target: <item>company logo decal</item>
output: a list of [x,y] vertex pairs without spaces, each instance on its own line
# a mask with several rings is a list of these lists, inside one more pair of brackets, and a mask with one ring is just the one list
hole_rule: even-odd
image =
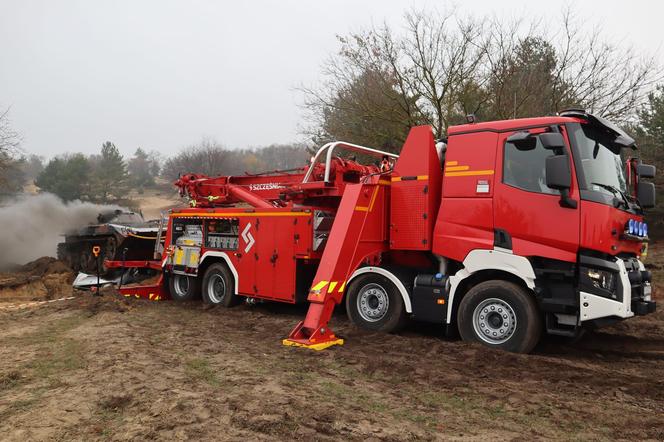
[[241,235],[243,240],[246,242],[246,246],[244,250],[245,253],[248,253],[249,251],[253,246],[255,242],[255,240],[252,235],[250,231],[251,227],[251,223],[248,223],[244,229]]

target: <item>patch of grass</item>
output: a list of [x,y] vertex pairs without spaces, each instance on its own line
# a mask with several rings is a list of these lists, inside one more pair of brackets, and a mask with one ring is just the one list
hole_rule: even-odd
[[373,395],[364,391],[360,391],[355,387],[331,381],[324,380],[319,384],[326,397],[332,397],[335,401],[353,403],[366,410],[376,413],[383,414],[394,406],[378,399]]
[[0,411],[0,421],[4,421],[10,416],[17,413],[22,412],[29,412],[34,406],[42,397],[45,391],[45,388],[38,388],[29,392],[30,396],[24,399],[15,400],[9,403],[9,404],[4,410]]
[[95,412],[96,422],[94,429],[99,435],[105,438],[109,438],[113,435],[113,430],[118,427],[122,419],[122,408],[111,408],[106,404],[102,403]]
[[77,327],[83,323],[85,319],[81,316],[75,315],[71,315],[49,322],[43,324],[43,327],[31,333],[25,335],[6,338],[2,343],[7,345],[24,346],[50,344],[57,343],[61,336],[67,332]]
[[[64,372],[85,367],[84,347],[80,342],[74,339],[63,335],[79,326],[85,320],[80,316],[72,315],[49,322],[44,323],[43,327],[32,333],[26,335],[10,338],[12,344],[17,347],[26,348],[36,348],[35,355],[32,360],[13,370],[0,378],[0,391],[5,390],[35,379],[42,381],[50,388],[55,388],[64,385],[59,376]],[[12,410],[21,410],[41,398],[41,393],[25,401],[15,401],[12,405]],[[46,387],[42,386],[39,391],[41,391]]]
[[305,371],[301,371],[297,371],[285,372],[286,378],[289,382],[298,383],[302,383],[309,382],[313,381],[314,376],[310,373]]
[[76,340],[65,338],[61,338],[57,345],[40,349],[35,359],[28,364],[28,368],[32,369],[34,375],[39,378],[48,378],[66,371],[79,369],[85,366],[84,352],[81,344]]
[[8,390],[19,384],[21,380],[21,372],[17,370],[13,370],[9,372],[1,375],[0,376],[0,391]]
[[430,414],[417,412],[410,410],[401,410],[393,412],[394,417],[398,419],[401,418],[405,418],[405,419],[421,426],[430,427],[435,427],[438,423],[437,419]]
[[221,386],[221,382],[217,376],[216,372],[210,365],[209,361],[203,358],[194,358],[185,362],[185,373],[192,379],[204,382],[214,387],[218,387]]

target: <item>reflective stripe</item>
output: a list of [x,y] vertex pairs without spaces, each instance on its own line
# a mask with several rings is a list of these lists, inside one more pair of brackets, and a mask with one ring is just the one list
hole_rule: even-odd
[[492,175],[494,174],[494,170],[468,170],[470,171],[451,172],[447,172],[446,170],[445,177],[447,177],[468,176],[487,175]]
[[333,292],[334,289],[337,284],[337,281],[331,281],[329,285],[328,292]]
[[368,207],[366,206],[357,206],[355,207],[355,211],[360,211],[371,212],[373,209],[374,204],[379,190],[379,186],[376,186],[373,193]]
[[[419,181],[428,180],[428,175],[423,175],[419,176],[416,176],[415,179]],[[392,182],[404,181],[403,180],[404,177],[392,177]]]
[[312,287],[312,290],[317,291],[322,290],[328,283],[328,281],[320,281],[319,283]]
[[379,189],[379,187],[375,187],[370,203],[369,207],[369,211],[372,211]]

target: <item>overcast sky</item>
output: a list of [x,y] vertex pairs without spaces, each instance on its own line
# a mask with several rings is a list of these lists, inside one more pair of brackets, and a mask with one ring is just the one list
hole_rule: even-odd
[[[111,140],[127,155],[140,146],[170,154],[205,137],[212,137],[230,147],[248,147],[299,140],[298,127],[302,123],[301,94],[294,89],[301,85],[316,85],[323,60],[338,48],[335,36],[385,21],[399,29],[404,13],[410,6],[446,8],[453,3],[441,1],[357,0],[189,1],[64,1],[0,0],[0,109],[10,106],[13,125],[24,136],[23,150],[48,157],[62,152],[97,152],[104,141]],[[664,2],[640,0],[593,1],[575,2],[575,12],[608,29],[607,35],[662,59]],[[557,2],[475,0],[455,3],[464,13],[495,14],[502,17],[560,15]]]

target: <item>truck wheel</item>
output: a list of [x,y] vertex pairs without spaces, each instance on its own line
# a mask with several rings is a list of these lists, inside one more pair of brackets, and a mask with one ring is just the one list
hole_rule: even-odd
[[461,337],[465,341],[478,342],[489,347],[520,353],[529,353],[539,341],[542,327],[542,322],[533,297],[521,287],[511,282],[499,280],[493,280],[480,283],[469,290],[462,300],[457,313],[457,321]]
[[375,274],[364,274],[355,278],[348,288],[346,299],[346,309],[350,320],[357,326],[368,330],[386,332],[395,332],[399,330],[405,325],[407,317],[402,297],[396,286],[388,279],[381,275]]
[[189,301],[199,296],[200,292],[200,281],[197,277],[175,274],[171,274],[169,280],[169,290],[172,299],[176,301]]
[[234,292],[234,281],[233,276],[227,267],[222,264],[216,263],[211,265],[206,271],[203,279],[202,290],[203,301],[207,304],[212,305],[222,305],[225,307],[230,307],[239,303],[239,297]]

